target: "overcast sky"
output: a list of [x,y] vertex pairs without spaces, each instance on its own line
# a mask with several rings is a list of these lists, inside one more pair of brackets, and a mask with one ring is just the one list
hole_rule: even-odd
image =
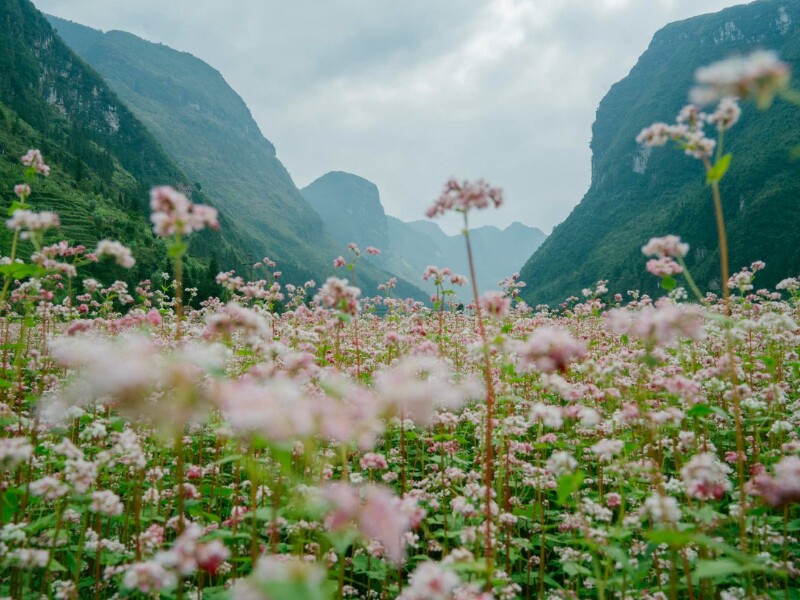
[[[33,0],[40,10],[103,30],[120,29],[195,55],[213,65],[245,100],[266,137],[276,145],[278,155],[300,188],[331,169],[356,173],[378,184],[386,211],[405,220],[419,219],[448,177],[483,178],[505,189],[507,204],[497,211],[484,211],[475,222],[503,226],[517,220],[548,231],[566,217],[588,188],[590,177],[589,140],[596,107],[610,86],[627,74],[656,31],[669,22],[745,2],[728,0],[169,0]],[[455,232],[454,221],[444,225]]]

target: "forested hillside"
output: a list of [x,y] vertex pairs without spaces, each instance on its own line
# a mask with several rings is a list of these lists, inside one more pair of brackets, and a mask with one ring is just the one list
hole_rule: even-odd
[[[710,189],[706,187],[702,165],[682,152],[666,148],[643,149],[634,140],[641,129],[657,121],[671,122],[684,104],[696,69],[711,62],[758,48],[774,49],[798,71],[800,67],[800,4],[783,0],[763,0],[668,25],[658,32],[627,78],[614,85],[599,105],[592,138],[592,185],[581,202],[532,257],[521,272],[528,285],[523,296],[530,303],[558,303],[600,279],[609,279],[613,292],[637,289],[657,294],[658,281],[644,270],[646,259],[639,249],[651,236],[678,234],[693,247],[686,262],[701,288],[720,291],[718,244]],[[751,105],[746,105],[740,122],[726,135],[726,149],[733,153],[732,164],[721,186],[730,243],[732,271],[757,260],[765,260],[768,268],[758,276],[759,286],[768,286],[800,271],[800,172],[790,153],[800,142],[800,129],[786,125],[799,122],[800,112],[796,106],[780,101],[767,112],[759,112]]]
[[[138,262],[129,280],[153,276],[166,268],[168,263],[165,245],[151,234],[147,216],[148,188],[160,184],[173,185],[194,196],[197,201],[206,201],[143,125],[98,75],[64,44],[41,13],[28,0],[0,0],[0,128],[0,187],[4,203],[8,205],[13,198],[12,188],[21,178],[19,158],[29,147],[40,148],[53,170],[50,178],[35,188],[31,200],[35,209],[56,210],[62,218],[63,230],[50,234],[53,240],[64,238],[91,247],[101,238],[124,238],[134,251]],[[239,251],[235,231],[222,240],[211,233],[199,235],[188,268],[189,284],[204,286],[209,280],[206,263],[213,254],[220,265],[239,265],[244,257]],[[97,266],[94,271],[109,277],[127,275],[112,267]],[[0,243],[8,242],[11,233],[3,227]]]

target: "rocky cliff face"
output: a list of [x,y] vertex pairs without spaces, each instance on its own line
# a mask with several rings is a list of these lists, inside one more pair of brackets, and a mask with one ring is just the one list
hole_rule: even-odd
[[[671,233],[680,235],[693,246],[687,263],[702,288],[719,290],[717,238],[711,196],[700,164],[676,150],[665,148],[643,149],[634,142],[638,131],[656,121],[671,122],[686,100],[695,69],[711,62],[759,48],[775,49],[800,72],[800,4],[784,0],[763,0],[668,25],[659,31],[628,76],[613,86],[599,105],[592,138],[592,185],[581,202],[528,261],[521,273],[528,285],[523,296],[530,303],[557,303],[601,278],[610,280],[611,292],[638,289],[657,294],[658,281],[643,270],[646,260],[639,249],[650,237]],[[746,105],[741,121],[726,137],[726,147],[734,154],[731,167],[722,184],[733,271],[757,259],[766,260],[767,268],[758,279],[765,286],[800,271],[800,211],[796,211],[800,188],[800,176],[789,152],[800,143],[797,108],[778,102],[770,111],[761,113]]]

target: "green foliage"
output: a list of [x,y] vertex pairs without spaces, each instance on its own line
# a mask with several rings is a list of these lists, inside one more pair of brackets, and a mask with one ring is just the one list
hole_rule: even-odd
[[[529,304],[547,303],[556,304],[599,279],[610,279],[614,293],[634,289],[659,296],[659,280],[644,270],[646,259],[639,249],[650,237],[676,233],[692,246],[686,262],[701,290],[720,293],[718,241],[711,194],[700,162],[673,148],[641,149],[634,140],[641,129],[657,121],[672,122],[687,98],[696,67],[757,48],[773,48],[798,71],[800,67],[800,31],[795,27],[784,29],[777,26],[779,11],[784,9],[792,23],[800,22],[800,6],[775,0],[763,0],[665,26],[659,31],[628,76],[614,85],[599,105],[592,140],[592,185],[581,202],[529,260],[520,274],[528,285],[522,295]],[[731,271],[762,259],[768,267],[757,276],[757,287],[771,287],[778,281],[800,271],[800,174],[790,155],[800,142],[797,108],[779,100],[769,111],[759,113],[753,105],[745,105],[740,122],[725,135],[725,146],[735,158],[722,157],[711,177],[720,183],[728,232]],[[727,23],[735,24],[737,35],[725,35]]]
[[[108,87],[103,80],[64,44],[41,13],[27,0],[0,0],[0,114],[0,210],[5,210],[14,200],[12,187],[21,181],[23,172],[18,158],[30,148],[39,148],[53,170],[50,179],[36,181],[30,202],[34,210],[52,210],[60,214],[62,229],[47,236],[51,243],[63,239],[84,245],[91,250],[100,238],[119,239],[132,248],[138,265],[130,272],[105,262],[90,268],[88,273],[106,282],[119,278],[134,282],[161,272],[168,264],[166,246],[151,233],[147,215],[147,196],[150,187],[161,184],[173,185],[187,192],[192,192],[189,180],[165,153],[145,127]],[[187,264],[196,265],[213,248],[223,265],[232,266],[243,262],[234,237],[221,241],[211,232],[198,235]],[[0,232],[0,250],[7,253],[12,233],[4,227]],[[31,248],[23,246],[20,250],[25,257]],[[195,201],[205,201],[201,196],[195,195]]]

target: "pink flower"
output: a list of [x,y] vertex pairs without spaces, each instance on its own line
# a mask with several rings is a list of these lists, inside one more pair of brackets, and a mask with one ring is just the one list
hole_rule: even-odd
[[379,249],[372,246],[368,246],[366,249],[366,253],[369,255],[380,255],[381,251]]
[[679,113],[676,125],[669,125],[659,122],[643,129],[636,137],[637,143],[642,144],[648,147],[663,146],[672,138],[684,151],[688,155],[698,159],[706,159],[711,157],[716,146],[716,141],[706,136],[703,130],[706,115],[702,113],[693,105],[687,105]]
[[401,510],[399,498],[385,488],[376,486],[368,489],[364,505],[360,510],[358,519],[359,529],[365,537],[377,540],[383,545],[387,556],[392,562],[398,564],[404,559],[406,542],[404,534],[410,527],[410,518]]
[[147,313],[146,318],[147,322],[156,327],[162,325],[162,316],[160,312],[156,309],[152,309]]
[[399,498],[386,488],[379,486],[370,486],[365,489],[363,504],[358,489],[342,483],[328,485],[325,489],[325,497],[334,507],[325,520],[327,528],[334,530],[339,530],[354,522],[363,536],[368,539],[374,539],[381,543],[389,559],[396,563],[400,563],[404,557],[406,541],[404,534],[410,529],[412,524],[408,508],[404,508],[403,504]]
[[174,587],[177,582],[176,576],[172,572],[168,571],[161,565],[153,560],[147,562],[135,563],[129,567],[124,576],[123,581],[123,586],[129,589],[134,589],[144,594],[155,594],[160,591]]
[[693,305],[679,305],[671,303],[665,303],[657,308],[646,306],[638,311],[626,309],[614,309],[605,313],[604,317],[609,327],[618,333],[625,334],[641,339],[650,344],[661,346],[670,344],[679,337],[694,339],[702,339],[704,332],[704,318],[702,310],[698,307]]
[[528,339],[516,348],[520,356],[520,362],[524,367],[533,366],[541,372],[550,373],[557,370],[564,372],[571,361],[583,359],[587,355],[585,343],[575,339],[567,330],[544,327],[535,331]]
[[708,123],[716,124],[718,130],[723,131],[727,130],[734,126],[738,121],[741,114],[741,110],[735,98],[726,97],[721,100],[717,108],[707,119]]
[[673,235],[668,235],[657,238],[651,238],[646,245],[642,246],[642,252],[647,256],[654,256],[658,258],[671,257],[685,257],[689,250],[689,244],[681,242],[680,237]]
[[196,204],[192,204],[191,217],[192,230],[199,231],[207,227],[213,229],[219,229],[218,214],[218,210],[208,205]]
[[198,545],[195,552],[195,557],[199,568],[204,571],[212,575],[216,574],[219,568],[230,556],[230,552],[227,548],[224,543],[219,540],[212,540],[210,542]]
[[384,469],[388,468],[388,463],[383,455],[375,453],[366,453],[360,460],[360,465],[362,469]]
[[150,196],[151,220],[156,234],[165,238],[177,234],[187,235],[195,231],[199,231],[207,227],[219,229],[217,210],[210,206],[193,204],[186,196],[169,186],[161,186],[151,189]]
[[471,208],[480,209],[488,208],[493,205],[498,208],[503,202],[503,194],[501,189],[492,187],[482,180],[475,182],[464,181],[460,182],[451,178],[446,184],[441,195],[425,213],[428,218],[442,215],[451,210],[458,212],[467,213]]
[[490,316],[498,319],[502,319],[507,315],[510,304],[510,299],[505,297],[503,293],[496,291],[490,291],[485,293],[481,299],[481,306],[486,313]]
[[27,439],[19,437],[12,437],[0,439],[0,470],[12,470],[19,464],[28,460],[33,452],[33,447]]
[[672,137],[672,129],[670,125],[662,122],[657,122],[644,129],[636,136],[636,143],[651,147],[664,146]]
[[23,202],[25,198],[29,197],[31,193],[31,187],[27,184],[19,184],[14,187],[14,191],[15,195],[19,197]]
[[340,256],[335,259],[334,258],[333,264],[335,268],[339,268],[345,266],[347,263],[343,256]]
[[757,475],[752,482],[754,490],[769,506],[780,507],[800,502],[800,459],[796,456],[785,456],[774,467],[775,477],[764,474]]
[[[408,587],[398,596],[398,600],[447,600],[455,597],[454,592],[461,582],[457,574],[453,571],[444,567],[440,564],[431,561],[427,561],[420,564],[410,575]],[[469,594],[469,598],[476,597]]]
[[94,253],[98,257],[103,257],[105,256],[113,258],[118,265],[128,269],[133,267],[136,262],[130,249],[117,241],[105,240],[100,240]]
[[186,468],[186,479],[198,479],[202,478],[203,474],[203,468],[198,465],[191,465]]
[[722,498],[726,492],[730,490],[732,486],[728,478],[731,469],[723,463],[711,452],[704,452],[693,456],[689,462],[681,469],[681,476],[686,487],[687,494],[694,498],[705,500]]
[[30,149],[20,160],[24,166],[31,167],[38,173],[46,177],[50,172],[50,167],[44,163],[43,157],[41,153],[38,149]]
[[779,59],[777,54],[772,51],[758,50],[746,56],[736,56],[696,69],[695,78],[698,85],[692,89],[690,94],[694,102],[701,104],[708,104],[725,97],[755,98],[761,108],[769,107],[776,93],[784,89],[789,85],[791,74],[790,66]]
[[124,509],[124,505],[116,494],[109,490],[101,490],[92,493],[92,499],[90,507],[90,511],[97,513],[111,516],[120,515]]
[[59,227],[61,222],[57,213],[47,211],[36,213],[26,209],[17,209],[6,223],[8,229],[21,230],[21,239],[29,239],[31,234],[43,232],[49,229]]
[[327,308],[334,308],[347,315],[355,316],[360,310],[360,304],[359,299],[361,292],[359,288],[350,286],[346,280],[330,277],[320,289],[314,299],[318,303]]
[[649,260],[646,265],[646,270],[653,275],[660,277],[665,277],[682,273],[684,269],[670,257],[661,257],[663,258]]

